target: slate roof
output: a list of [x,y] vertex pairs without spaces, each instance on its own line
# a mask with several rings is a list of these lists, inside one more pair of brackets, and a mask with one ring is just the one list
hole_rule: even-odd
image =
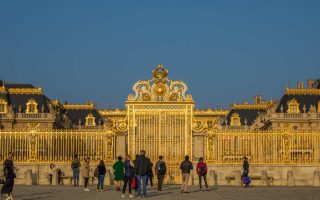
[[276,110],[277,114],[281,112],[281,105],[283,105],[283,112],[287,112],[288,106],[288,101],[295,99],[298,101],[300,111],[302,114],[304,105],[306,106],[306,112],[308,112],[310,108],[311,105],[317,106],[315,107],[318,108],[318,103],[320,100],[320,95],[313,95],[307,94],[309,95],[297,94],[286,94],[284,95],[283,95],[278,106]]
[[[240,118],[241,125],[244,126],[245,124],[245,119],[247,119],[247,125],[250,126],[252,125],[254,121],[259,114],[264,113],[267,111],[264,109],[231,109],[226,118],[227,124],[228,125],[230,125],[231,121],[231,117],[233,114],[234,113],[238,113]],[[226,123],[224,121],[223,125],[226,125]]]
[[79,118],[81,121],[81,125],[85,125],[86,119],[87,116],[91,113],[95,117],[95,121],[96,125],[99,125],[99,118],[100,120],[100,125],[103,125],[103,119],[100,115],[97,109],[95,108],[91,109],[65,109],[65,112],[68,118],[71,120],[72,124],[77,125],[79,125]]

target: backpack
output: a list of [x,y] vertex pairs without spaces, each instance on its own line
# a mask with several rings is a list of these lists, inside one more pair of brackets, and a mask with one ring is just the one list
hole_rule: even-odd
[[97,166],[94,171],[94,177],[99,177],[99,170]]
[[206,175],[207,171],[206,172],[205,166],[201,166],[200,168],[199,166],[199,174],[202,175]]
[[247,176],[248,177],[243,177],[243,182],[245,185],[249,185],[251,182],[251,178]]
[[160,162],[159,164],[158,171],[161,175],[165,175],[166,173],[166,166],[164,162]]

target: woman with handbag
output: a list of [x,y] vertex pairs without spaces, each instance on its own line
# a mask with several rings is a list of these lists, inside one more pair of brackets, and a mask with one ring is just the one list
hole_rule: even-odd
[[13,157],[12,152],[9,152],[8,157],[5,161],[4,164],[4,175],[6,180],[1,190],[1,194],[4,195],[5,199],[6,200],[13,200],[12,189],[13,191],[14,183],[14,178],[16,178],[16,176],[15,171],[17,170],[14,166],[12,158]]

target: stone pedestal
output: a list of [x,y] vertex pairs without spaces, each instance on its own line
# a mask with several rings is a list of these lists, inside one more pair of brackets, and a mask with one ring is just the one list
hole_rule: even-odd
[[294,186],[294,180],[293,171],[288,171],[287,174],[287,180],[288,182],[287,181],[288,186]]
[[25,185],[32,185],[33,182],[32,177],[32,170],[31,169],[27,169],[25,172]]
[[211,186],[216,186],[217,185],[216,178],[215,170],[211,170],[209,171],[208,184]]
[[52,185],[57,186],[58,184],[58,171],[56,170],[53,171],[52,180]]
[[241,173],[241,171],[240,170],[236,170],[235,173],[235,185],[240,186],[242,186]]
[[104,185],[109,186],[111,185],[111,174],[109,169],[106,170]]
[[269,186],[268,177],[267,171],[265,170],[264,169],[261,173],[261,185],[264,186]]
[[320,178],[319,174],[320,172],[319,171],[315,171],[314,173],[313,182],[313,186],[320,186]]

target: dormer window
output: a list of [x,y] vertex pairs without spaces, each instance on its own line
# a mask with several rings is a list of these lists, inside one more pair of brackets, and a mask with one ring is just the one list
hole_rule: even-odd
[[288,101],[288,108],[287,113],[300,113],[299,106],[299,105],[298,101],[294,98],[292,100]]
[[1,98],[0,99],[0,113],[7,113],[8,112],[7,101],[5,99]]
[[238,113],[233,113],[231,117],[231,121],[230,125],[233,126],[240,126],[241,125],[240,121],[240,117]]
[[27,106],[26,113],[38,113],[37,105],[38,105],[36,101],[34,100],[36,99],[31,98],[33,99],[29,99],[26,105]]
[[90,112],[86,118],[86,122],[85,125],[88,126],[95,126],[96,125],[95,122],[95,118],[93,114],[91,113]]

